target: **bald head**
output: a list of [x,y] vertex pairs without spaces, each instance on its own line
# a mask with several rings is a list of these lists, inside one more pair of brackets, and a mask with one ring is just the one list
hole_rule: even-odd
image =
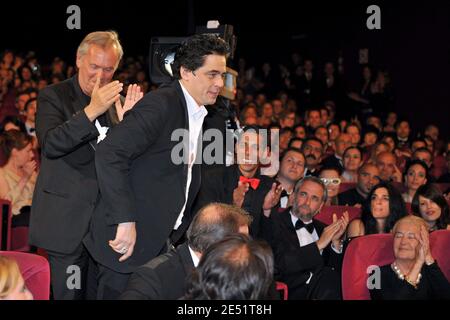
[[335,143],[336,147],[336,154],[340,157],[342,157],[345,151],[348,147],[352,146],[352,138],[350,134],[346,133],[341,133],[336,139]]
[[376,161],[376,165],[379,170],[381,180],[387,181],[390,180],[393,175],[395,171],[395,167],[397,158],[396,157],[393,153],[389,152],[382,152],[377,156]]
[[200,209],[196,216],[194,218],[187,232],[187,236],[189,245],[193,250],[201,253],[212,244],[223,239],[225,237],[233,234],[240,233],[248,235],[249,231],[249,226],[251,222],[251,216],[244,210],[236,206],[220,203],[212,203]]

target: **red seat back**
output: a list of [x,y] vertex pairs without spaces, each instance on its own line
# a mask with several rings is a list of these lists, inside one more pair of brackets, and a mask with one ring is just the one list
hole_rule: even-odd
[[436,260],[441,270],[450,282],[450,230],[438,230],[430,233],[430,244],[431,252],[433,256]]
[[393,236],[390,234],[376,234],[374,235],[369,235],[356,238],[350,241],[345,253],[342,270],[342,287],[344,300],[370,300],[370,294],[367,285],[369,266],[382,266],[394,262],[393,247]]
[[286,283],[277,281],[276,284],[276,289],[277,291],[281,291],[283,295],[283,300],[288,300],[288,287]]
[[28,243],[28,241],[29,227],[16,227],[11,229],[11,249],[9,250],[15,251],[26,252],[30,251],[30,247]]
[[327,225],[331,224],[333,220],[332,221],[332,217],[333,213],[336,213],[337,217],[340,218],[346,210],[349,214],[349,221],[351,221],[356,218],[360,218],[361,214],[361,209],[357,207],[349,206],[324,206],[320,212],[315,216],[314,215],[314,219],[319,221]]
[[351,189],[356,188],[356,185],[358,184],[351,182],[342,182],[339,186],[339,193],[341,193]]
[[10,201],[2,199],[0,199],[0,209],[1,207],[0,216],[0,250],[10,250],[11,244],[11,220],[12,218],[11,205]]
[[32,294],[35,300],[49,300],[50,296],[50,269],[48,261],[44,258],[38,255],[28,253],[9,251],[1,251],[0,255],[6,256],[16,260],[18,264],[26,285]]

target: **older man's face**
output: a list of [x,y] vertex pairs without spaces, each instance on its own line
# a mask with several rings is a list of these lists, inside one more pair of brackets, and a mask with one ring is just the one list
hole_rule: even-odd
[[293,209],[293,214],[297,217],[303,221],[309,221],[319,212],[323,205],[324,201],[323,202],[324,190],[321,184],[311,181],[305,181],[296,194],[296,198],[294,202]]

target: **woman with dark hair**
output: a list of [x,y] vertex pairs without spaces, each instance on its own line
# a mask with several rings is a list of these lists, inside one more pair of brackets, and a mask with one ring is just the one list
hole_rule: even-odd
[[349,225],[347,232],[347,237],[350,238],[371,234],[390,233],[394,225],[399,219],[407,215],[405,204],[400,193],[390,184],[382,182],[372,188],[372,189],[363,205],[361,219],[354,219]]
[[25,124],[19,117],[15,116],[6,116],[2,122],[0,129],[1,134],[3,131],[16,130],[26,133],[26,128]]
[[429,231],[445,229],[450,230],[450,212],[449,205],[442,193],[436,186],[430,184],[426,184],[419,187],[416,192],[412,202],[412,210],[414,215],[421,217],[425,220],[429,227]]
[[34,156],[31,137],[20,131],[13,130],[3,132],[0,138],[0,146],[6,158],[6,164],[0,168],[0,198],[11,201],[13,218],[12,223],[13,227],[20,226],[27,226],[29,221],[29,215],[32,198],[37,176],[36,169],[36,162]]
[[238,234],[226,238],[208,247],[202,256],[198,266],[194,271],[189,280],[188,288],[184,299],[191,300],[251,300],[268,299],[273,283],[274,264],[272,251],[270,247],[264,242],[255,241],[244,235]]
[[404,183],[406,188],[406,192],[401,195],[406,203],[412,203],[415,194],[418,188],[423,185],[427,183],[428,175],[428,167],[424,161],[418,160],[411,160],[407,165],[404,171]]
[[363,163],[363,153],[360,147],[352,146],[347,148],[344,152],[343,157],[343,161],[344,171],[341,176],[343,182],[347,182],[356,183],[358,178],[358,173],[357,173],[359,169]]

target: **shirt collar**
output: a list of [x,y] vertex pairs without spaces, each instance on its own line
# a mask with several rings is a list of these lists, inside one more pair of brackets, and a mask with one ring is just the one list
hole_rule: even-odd
[[193,250],[188,246],[191,257],[193,261],[194,267],[197,267],[199,263],[199,259],[200,260]]
[[186,100],[187,108],[189,117],[191,117],[196,121],[205,117],[208,113],[206,109],[203,105],[199,106],[195,100],[186,89],[181,82],[180,80],[179,82]]

